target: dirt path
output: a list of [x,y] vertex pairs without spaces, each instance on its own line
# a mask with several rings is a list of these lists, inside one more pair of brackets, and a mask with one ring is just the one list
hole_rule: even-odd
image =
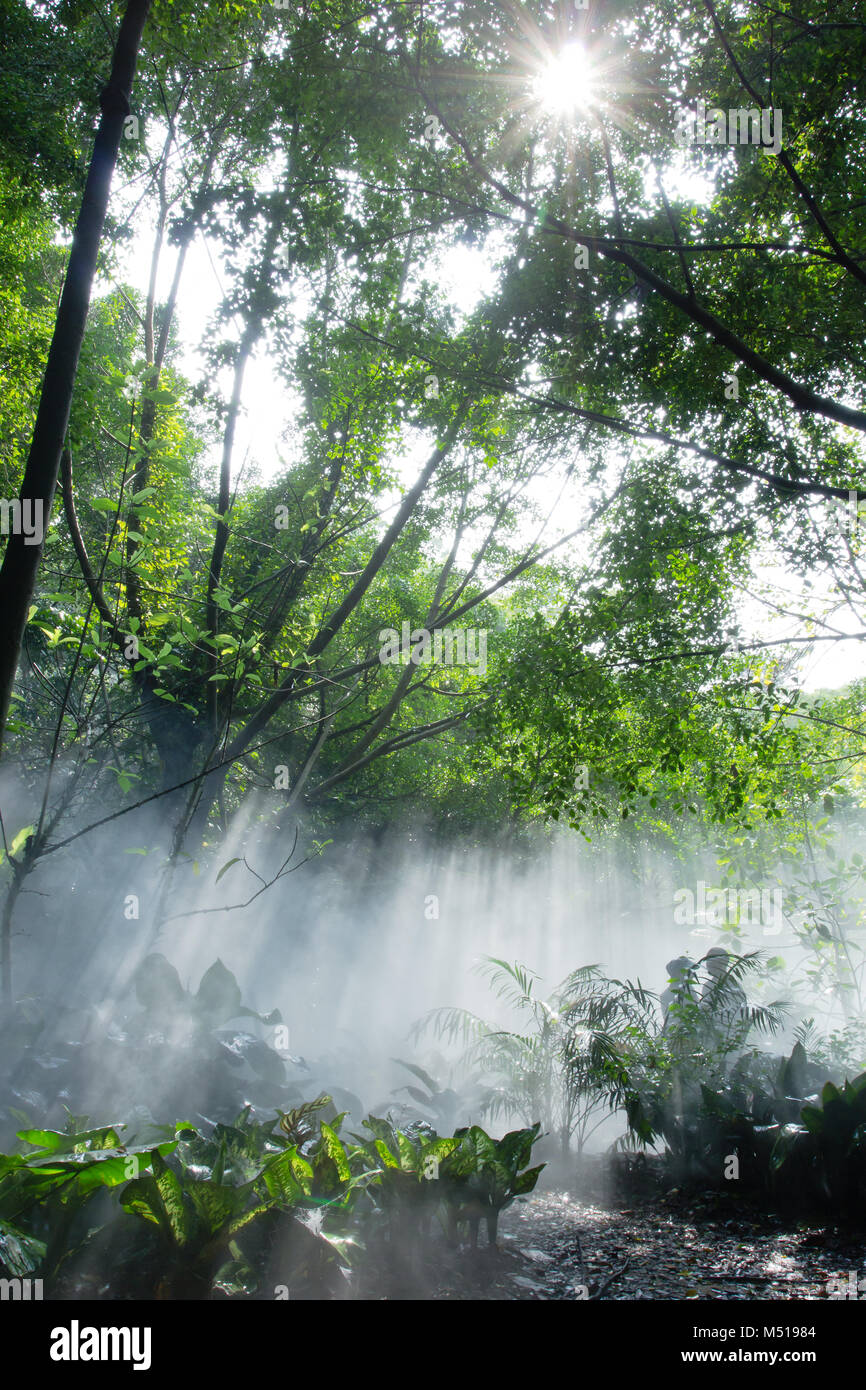
[[467,1268],[450,1270],[432,1296],[440,1299],[545,1300],[575,1299],[583,1278],[591,1296],[611,1300],[758,1300],[827,1299],[829,1278],[842,1279],[848,1285],[849,1271],[855,1271],[866,1295],[866,1235],[847,1235],[816,1222],[763,1214],[757,1206],[721,1193],[685,1200],[675,1193],[650,1205],[618,1209],[588,1204],[563,1191],[546,1191],[505,1211],[500,1224],[500,1253],[481,1251]]

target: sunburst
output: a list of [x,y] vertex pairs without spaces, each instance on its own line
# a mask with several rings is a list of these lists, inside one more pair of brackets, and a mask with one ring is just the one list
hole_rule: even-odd
[[566,116],[571,113],[588,109],[598,95],[595,89],[596,75],[593,62],[583,44],[577,40],[566,44],[548,57],[532,84],[532,96],[541,108],[556,116]]

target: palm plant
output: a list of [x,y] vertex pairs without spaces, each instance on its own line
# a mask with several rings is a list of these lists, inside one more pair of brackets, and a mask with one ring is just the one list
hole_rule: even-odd
[[739,1097],[743,1089],[743,1065],[747,1059],[740,1055],[752,1031],[772,1036],[781,1029],[787,1006],[779,1000],[764,1006],[749,1004],[740,983],[761,967],[760,955],[754,952],[741,956],[729,955],[726,965],[705,986],[699,998],[684,990],[669,1010],[663,1025],[636,1036],[621,1069],[624,1079],[621,1098],[628,1120],[630,1141],[642,1146],[663,1138],[676,1164],[685,1170],[697,1163],[699,1167],[719,1136],[717,1116],[707,1111],[707,1096]]
[[539,977],[522,965],[487,956],[476,968],[489,978],[490,987],[527,1023],[523,1029],[503,1029],[462,1008],[442,1008],[431,1011],[412,1030],[417,1039],[430,1030],[440,1039],[463,1044],[462,1065],[483,1071],[494,1080],[482,1107],[488,1116],[516,1116],[527,1126],[539,1120],[544,1131],[558,1136],[563,1154],[567,1154],[573,1139],[579,1152],[606,1115],[623,1103],[628,1080],[623,1063],[632,1039],[654,1016],[654,996],[640,985],[607,978],[596,964],[578,968],[564,979],[545,1000],[535,992]]

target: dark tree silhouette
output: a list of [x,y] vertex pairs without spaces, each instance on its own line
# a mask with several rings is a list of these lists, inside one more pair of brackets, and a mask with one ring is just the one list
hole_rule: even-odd
[[0,572],[0,746],[3,738],[25,625],[43,550],[44,538],[56,487],[61,456],[111,184],[125,118],[131,112],[129,103],[140,44],[152,0],[128,0],[116,41],[109,80],[100,95],[101,116],[95,140],[47,362],[30,450],[20,493],[23,514],[27,503],[33,507],[32,515],[44,518],[39,543],[27,544],[22,533],[10,534]]

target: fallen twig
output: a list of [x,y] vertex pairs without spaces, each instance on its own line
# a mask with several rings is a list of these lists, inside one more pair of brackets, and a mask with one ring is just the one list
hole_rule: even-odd
[[630,1262],[628,1257],[619,1269],[614,1271],[608,1278],[601,1283],[596,1291],[589,1296],[591,1300],[600,1299],[603,1294],[617,1278],[624,1274],[628,1267]]

